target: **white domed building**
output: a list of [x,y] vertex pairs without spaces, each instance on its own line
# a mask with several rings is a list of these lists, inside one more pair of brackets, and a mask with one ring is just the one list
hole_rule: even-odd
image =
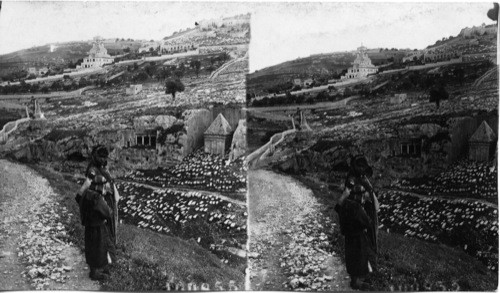
[[83,59],[82,64],[77,66],[77,69],[81,69],[98,67],[102,67],[106,64],[110,64],[114,62],[114,58],[109,55],[106,48],[104,47],[103,40],[98,37],[94,38],[93,46],[89,52],[89,57]]
[[372,64],[371,60],[368,56],[366,52],[367,48],[363,46],[357,48],[358,52],[356,54],[356,58],[353,63],[353,65],[344,76],[341,77],[341,80],[364,78],[369,75],[374,74],[378,71],[377,67]]

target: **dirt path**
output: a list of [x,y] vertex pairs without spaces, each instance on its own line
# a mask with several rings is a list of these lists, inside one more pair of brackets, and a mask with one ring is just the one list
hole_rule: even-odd
[[121,180],[120,178],[119,182],[125,182],[138,185],[155,190],[165,190],[185,192],[199,192],[205,195],[211,195],[215,197],[219,198],[225,201],[233,203],[240,206],[246,206],[246,203],[242,201],[228,197],[217,192],[209,191],[207,191],[196,189],[178,187],[160,187],[140,182],[131,180]]
[[325,252],[322,248],[329,245],[327,238],[323,231],[331,228],[331,224],[324,227],[322,216],[318,211],[320,207],[310,190],[292,178],[263,170],[256,170],[248,172],[249,192],[249,246],[250,250],[249,267],[249,276],[250,284],[248,289],[273,291],[289,289],[310,290],[349,290],[347,276],[344,266],[337,256]]
[[79,248],[67,241],[67,231],[63,223],[67,217],[75,216],[68,213],[64,207],[60,207],[56,199],[59,194],[55,194],[48,181],[26,166],[4,160],[0,160],[0,289],[5,290],[31,290],[35,289],[64,290],[100,290],[100,285],[88,279],[88,270],[83,256]]

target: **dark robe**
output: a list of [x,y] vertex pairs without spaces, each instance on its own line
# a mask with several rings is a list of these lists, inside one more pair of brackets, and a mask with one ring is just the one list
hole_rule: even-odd
[[[358,193],[362,194],[366,192],[370,193],[370,200],[365,202],[363,205],[364,210],[370,219],[371,220],[372,228],[369,232],[368,236],[371,243],[375,252],[378,253],[378,214],[375,207],[374,200],[375,194],[371,184],[366,177],[357,176],[353,174],[349,174],[346,180],[346,184],[351,190],[352,195],[354,196]],[[373,259],[372,263],[376,261]]]
[[91,190],[86,190],[83,195],[80,201],[80,212],[82,223],[85,227],[85,253],[86,261],[89,267],[96,268],[102,267],[108,264],[107,254],[113,245],[111,241],[109,230],[106,224],[112,217],[112,211],[99,193]]
[[[112,217],[106,221],[108,236],[112,244],[108,249],[112,262],[115,263],[117,259],[116,258],[116,227],[118,220],[118,211],[117,204],[114,198],[114,194],[108,193],[103,196],[105,202],[112,212]],[[113,185],[113,181],[111,176],[108,170],[104,167],[100,167],[92,161],[88,167],[86,173],[86,177],[90,179],[92,183],[89,189],[92,190],[96,187],[94,180],[96,176],[100,175],[106,178],[107,182]]]
[[346,199],[342,205],[337,204],[334,211],[338,212],[341,232],[345,237],[345,254],[346,268],[349,275],[354,276],[363,276],[369,273],[368,265],[368,261],[374,258],[375,252],[369,236],[373,227],[370,219],[361,204],[353,200]]
[[[116,227],[118,220],[118,213],[117,204],[114,198],[114,194],[108,193],[104,195],[104,199],[113,212],[113,217],[107,223],[111,238],[113,243],[116,245]],[[90,179],[93,183],[94,178],[99,175],[105,177],[110,184],[113,189],[113,182],[112,178],[108,170],[104,167],[98,167],[95,163],[91,162],[87,168],[86,177]],[[93,184],[92,182],[90,189],[93,189]]]

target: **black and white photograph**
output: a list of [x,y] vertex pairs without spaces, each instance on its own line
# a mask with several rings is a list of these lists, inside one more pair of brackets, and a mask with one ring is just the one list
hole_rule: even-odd
[[498,103],[499,99],[498,28],[499,4],[488,2],[411,2],[259,1],[0,1],[0,291],[323,291],[496,291],[498,287]]
[[124,2],[3,2],[0,14],[1,130],[0,193],[1,208],[0,227],[0,290],[104,290],[108,291],[217,290],[245,290],[247,228],[246,173],[243,162],[246,146],[246,122],[242,109],[245,103],[251,16],[246,6],[236,3]]
[[[498,71],[497,59],[498,5],[489,3],[274,3],[266,15],[255,13],[252,17],[252,37],[250,49],[250,73],[247,79],[248,200],[249,218],[249,290],[337,291],[365,290],[384,291],[496,291],[498,284],[498,206],[497,191]],[[261,25],[271,15],[272,22]]]

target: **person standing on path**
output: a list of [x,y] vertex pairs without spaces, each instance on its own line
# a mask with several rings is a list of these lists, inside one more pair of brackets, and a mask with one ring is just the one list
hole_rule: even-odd
[[378,201],[367,179],[373,172],[364,156],[357,156],[351,159],[350,170],[345,182],[345,189],[335,208],[339,216],[341,232],[345,237],[345,255],[347,271],[351,277],[351,282],[350,284],[353,289],[369,289],[369,285],[363,281],[365,276],[374,271],[377,266],[376,256],[378,251],[377,238],[377,221]]
[[[108,264],[116,262],[116,227],[118,220],[118,211],[117,207],[119,199],[119,194],[111,176],[107,168],[107,160],[109,156],[108,150],[103,145],[99,145],[94,147],[91,153],[91,160],[86,171],[86,179],[76,196],[77,202],[81,205],[81,201],[82,197],[88,190],[101,192],[104,201],[111,212],[111,217],[105,219],[106,230],[109,240],[106,249],[106,255],[108,260]],[[109,274],[109,267],[104,270]]]

